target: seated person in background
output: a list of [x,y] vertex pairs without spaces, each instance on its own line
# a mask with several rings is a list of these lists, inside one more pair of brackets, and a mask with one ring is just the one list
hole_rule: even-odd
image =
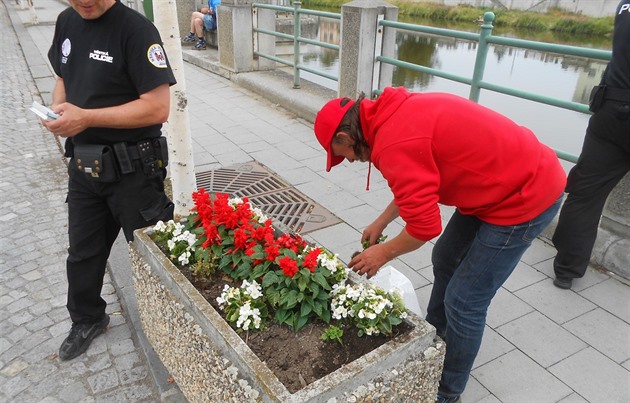
[[217,8],[220,4],[220,0],[208,0],[208,7],[201,7],[198,11],[194,11],[191,16],[190,31],[182,40],[185,43],[189,43],[196,42],[193,48],[199,50],[206,49],[207,45],[204,36],[204,30],[209,31],[215,31],[217,27],[217,21],[216,17],[217,13]]

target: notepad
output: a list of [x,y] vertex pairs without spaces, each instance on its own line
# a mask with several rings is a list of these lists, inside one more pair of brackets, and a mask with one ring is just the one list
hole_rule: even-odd
[[34,101],[30,109],[33,112],[41,118],[41,119],[46,120],[52,120],[57,119],[60,115],[57,114],[47,107],[38,103],[38,102]]

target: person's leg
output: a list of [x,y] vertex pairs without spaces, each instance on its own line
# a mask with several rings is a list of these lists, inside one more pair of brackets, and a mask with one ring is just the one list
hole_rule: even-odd
[[197,17],[194,22],[195,28],[195,33],[197,37],[194,47],[195,50],[201,50],[206,49],[207,45],[204,36],[204,14],[199,13],[198,19]]
[[622,103],[606,102],[598,112],[590,118],[581,154],[576,165],[570,172],[567,183],[567,198],[561,210],[557,226],[552,239],[558,252],[554,261],[554,269],[557,281],[556,285],[563,288],[570,288],[572,279],[582,277],[586,271],[597,235],[599,223],[606,200],[611,191],[630,169],[630,122],[627,116],[623,119],[624,108]]
[[174,205],[165,193],[163,181],[165,170],[160,174],[149,176],[145,175],[139,162],[137,160],[134,164],[136,168],[135,172],[124,176],[119,184],[108,197],[107,202],[117,222],[121,223],[127,242],[132,241],[134,230],[152,225],[161,220],[165,222],[173,218]]
[[197,23],[201,17],[203,21],[203,14],[199,12],[195,11],[191,14],[190,25],[190,32],[181,40],[186,43],[192,43],[198,41],[197,27]]
[[106,303],[101,296],[103,281],[107,259],[120,228],[113,218],[102,196],[102,192],[108,185],[95,182],[88,179],[85,174],[77,170],[72,160],[69,170],[68,201],[69,221],[69,243],[67,265],[68,289],[67,306],[72,322],[70,333],[61,344],[58,355],[61,360],[70,360],[85,352],[93,339],[105,331],[109,322],[109,316],[105,313]]
[[529,222],[513,226],[498,226],[482,222],[468,252],[456,269],[447,288],[444,301],[446,320],[446,353],[443,372],[439,387],[438,397],[442,399],[455,399],[463,393],[473,364],[481,344],[486,320],[487,310],[495,294],[515,268],[523,254],[533,241],[551,221],[559,209],[561,202],[561,197],[544,212]]
[[85,174],[79,171],[71,164],[67,198],[69,217],[68,223],[69,243],[67,263],[68,293],[67,307],[73,323],[89,323],[97,321],[105,314],[106,303],[100,295],[107,261],[110,251],[119,231],[120,227],[114,220],[100,191],[102,184],[90,181]]
[[480,220],[473,216],[466,216],[455,210],[442,234],[438,239],[432,251],[432,259],[434,279],[431,295],[427,308],[426,320],[435,327],[438,335],[444,339],[446,330],[446,319],[444,307],[444,297],[449,283],[456,269],[468,251],[481,224]]
[[194,12],[193,15],[193,30],[190,30],[195,33],[198,38],[203,38],[203,26],[204,14],[203,14],[199,12]]

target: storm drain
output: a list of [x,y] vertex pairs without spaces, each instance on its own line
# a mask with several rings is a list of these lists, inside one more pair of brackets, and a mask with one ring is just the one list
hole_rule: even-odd
[[292,231],[299,233],[306,233],[339,223],[339,219],[330,212],[307,197],[258,163],[246,163],[204,172],[197,172],[196,177],[197,188],[203,188],[210,193],[226,193],[233,197],[247,197],[253,205],[261,209],[275,220],[282,223]]

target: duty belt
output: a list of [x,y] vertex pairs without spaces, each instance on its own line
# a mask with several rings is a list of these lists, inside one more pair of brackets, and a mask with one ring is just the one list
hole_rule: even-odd
[[130,144],[122,142],[114,144],[113,148],[119,164],[120,170],[122,174],[127,174],[135,171],[133,160],[140,160],[146,174],[151,175],[158,173],[163,168],[167,166],[168,162],[168,154],[166,140],[163,136],[159,138],[142,140],[134,144]]
[[611,100],[630,103],[630,89],[613,88],[606,86],[604,98],[607,100]]

